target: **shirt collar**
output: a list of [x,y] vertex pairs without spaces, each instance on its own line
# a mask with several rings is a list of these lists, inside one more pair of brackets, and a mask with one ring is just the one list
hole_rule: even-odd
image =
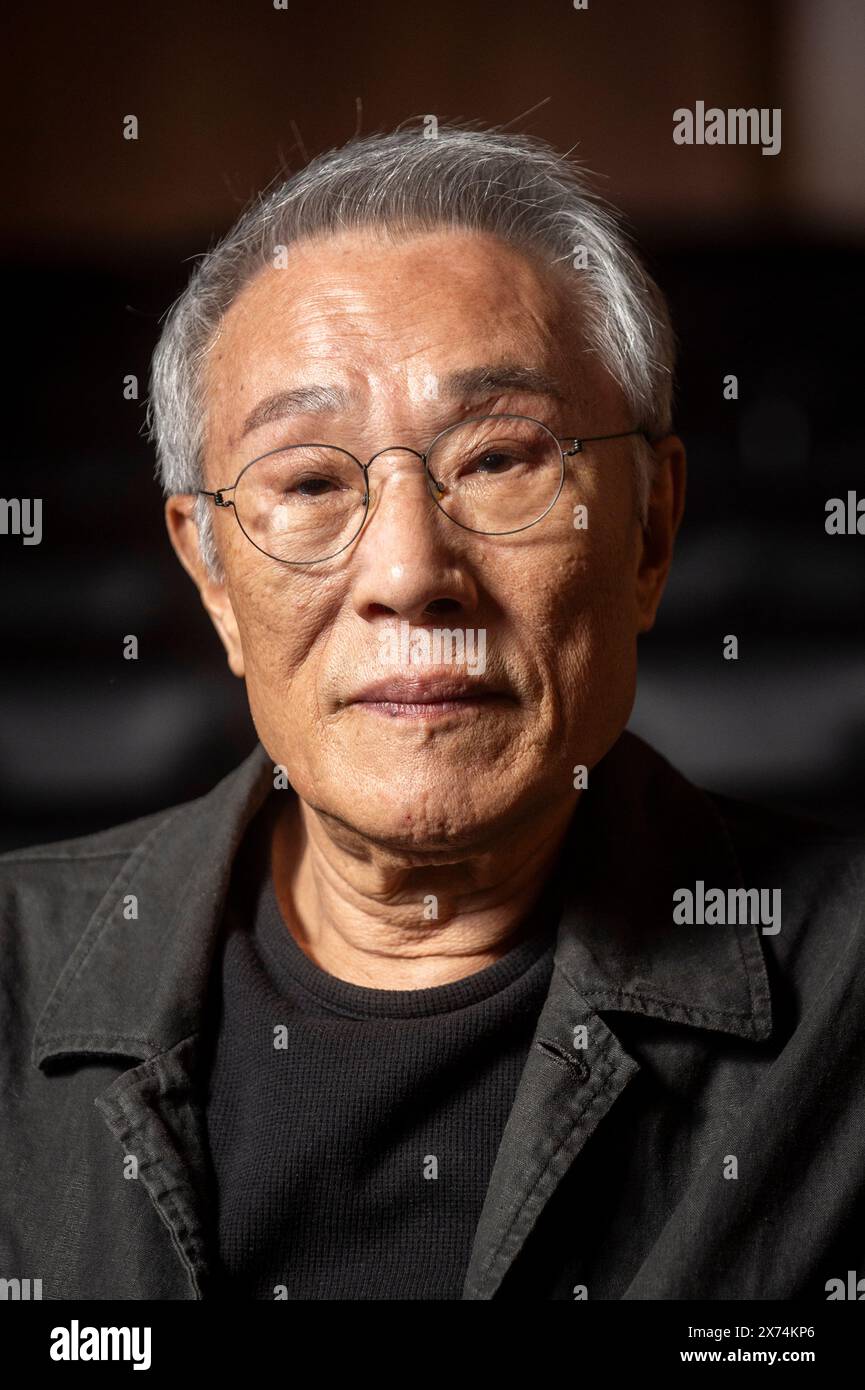
[[[716,887],[742,886],[741,872],[720,815],[710,801],[638,738],[625,732],[589,777],[589,788],[581,797],[562,855],[564,907],[557,938],[556,965],[571,986],[596,1008],[631,1012],[756,1039],[768,1037],[771,1027],[769,991],[758,926],[684,927],[673,924],[673,891],[699,880]],[[246,760],[204,797],[176,808],[157,823],[128,856],[96,908],[45,1005],[34,1036],[33,1061],[38,1067],[49,1059],[80,1054],[150,1057],[200,1030],[232,864],[249,823],[273,787],[273,763],[259,743]],[[138,917],[128,921],[123,909],[133,895]]]

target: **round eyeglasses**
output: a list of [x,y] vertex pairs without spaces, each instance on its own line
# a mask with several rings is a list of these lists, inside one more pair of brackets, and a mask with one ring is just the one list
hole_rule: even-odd
[[336,557],[356,540],[366,520],[370,505],[369,469],[380,454],[402,451],[422,461],[429,489],[437,506],[451,521],[468,531],[486,535],[511,535],[538,524],[556,504],[564,484],[566,458],[582,453],[584,444],[644,434],[640,429],[592,437],[558,437],[540,421],[520,415],[498,414],[465,419],[440,431],[424,454],[402,445],[380,450],[365,465],[341,447],[319,443],[283,445],[245,464],[234,484],[214,491],[198,490],[220,507],[232,507],[246,539],[271,559],[294,565],[316,564]]

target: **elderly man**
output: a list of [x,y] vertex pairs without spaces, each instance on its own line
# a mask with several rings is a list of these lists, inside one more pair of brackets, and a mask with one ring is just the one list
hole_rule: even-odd
[[825,1299],[832,1280],[865,1269],[861,1039],[865,857],[852,839],[700,792],[624,728],[634,701],[637,640],[655,621],[683,508],[685,456],[671,425],[673,339],[662,296],[578,172],[538,139],[444,126],[353,140],[266,194],[201,262],[165,324],[154,362],[150,405],[171,539],[246,690],[259,742],[248,761],[201,800],[101,834],[5,857],[1,1275],[42,1280],[43,1297],[150,1299]]

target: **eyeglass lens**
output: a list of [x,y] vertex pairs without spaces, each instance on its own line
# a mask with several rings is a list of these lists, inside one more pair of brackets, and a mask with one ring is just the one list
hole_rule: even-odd
[[[494,416],[460,422],[443,432],[433,443],[426,460],[434,500],[451,519],[467,529],[488,534],[503,534],[523,529],[540,519],[557,498],[563,478],[563,458],[557,439],[543,424],[521,416]],[[364,523],[368,502],[365,472],[350,454],[332,445],[290,445],[256,460],[243,471],[234,491],[235,508],[242,530],[257,547],[275,559],[297,563],[333,557],[353,541]]]

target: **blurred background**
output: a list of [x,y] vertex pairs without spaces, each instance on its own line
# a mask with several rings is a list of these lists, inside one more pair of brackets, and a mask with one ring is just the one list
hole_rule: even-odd
[[[670,303],[682,346],[676,423],[690,450],[690,504],[660,622],[642,645],[640,692],[631,725],[702,785],[865,828],[865,536],[827,536],[825,501],[865,487],[862,328],[865,291],[865,7],[857,0],[593,0],[581,11],[569,0],[441,0],[429,7],[384,0],[275,8],[272,2],[53,5],[50,1],[6,17],[2,128],[7,159],[0,227],[7,346],[0,496],[43,498],[43,543],[35,547],[1,534],[0,849],[86,833],[205,792],[254,745],[243,687],[226,671],[219,642],[167,543],[150,447],[142,435],[149,363],[162,315],[182,288],[195,258],[222,235],[257,189],[355,133],[359,102],[363,134],[424,116],[481,121],[541,135],[597,173],[597,188],[620,209]],[[782,108],[782,151],[765,157],[758,146],[675,146],[672,111],[694,105]],[[725,635],[739,637],[739,661],[722,659]],[[123,118],[138,117],[139,140],[123,140]],[[139,660],[123,659],[125,635],[138,636]],[[726,375],[738,376],[739,400],[723,399]],[[124,377],[138,377],[139,398],[124,399]]]

